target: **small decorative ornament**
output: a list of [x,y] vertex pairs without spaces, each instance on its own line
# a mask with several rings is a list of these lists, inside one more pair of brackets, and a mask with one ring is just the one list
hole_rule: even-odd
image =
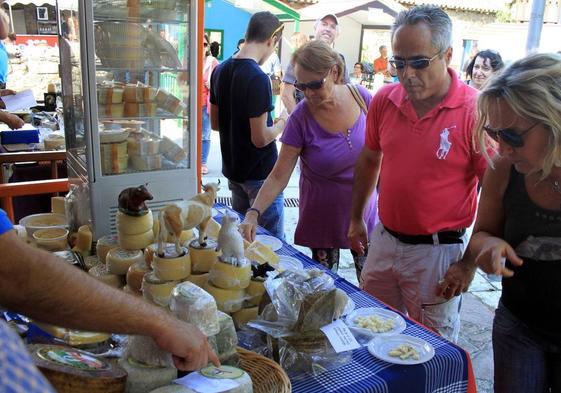
[[553,182],[552,180],[552,190],[554,193],[561,194],[561,185],[558,180],[554,180]]
[[353,145],[350,137],[351,133],[351,129],[348,129],[345,138],[350,149],[351,150],[353,150]]

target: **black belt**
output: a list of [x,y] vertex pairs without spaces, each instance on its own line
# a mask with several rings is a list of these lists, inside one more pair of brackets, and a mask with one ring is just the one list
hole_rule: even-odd
[[[433,235],[410,235],[404,234],[391,230],[384,226],[384,229],[390,234],[402,242],[408,244],[435,244],[434,240]],[[438,239],[439,244],[459,244],[463,243],[462,238],[466,231],[467,230],[463,229],[458,231],[442,231],[437,233]]]

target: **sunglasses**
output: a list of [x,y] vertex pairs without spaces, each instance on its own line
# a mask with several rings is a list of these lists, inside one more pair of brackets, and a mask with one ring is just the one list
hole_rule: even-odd
[[410,59],[390,58],[389,62],[392,66],[398,70],[402,70],[408,66],[414,69],[423,69],[428,67],[431,63],[433,61],[442,53],[440,51],[431,58],[425,57]]
[[490,138],[497,142],[500,140],[514,148],[519,148],[524,146],[524,136],[532,130],[539,123],[535,123],[530,127],[522,132],[518,132],[512,128],[496,129],[487,126],[483,126],[484,131],[488,134]]
[[284,28],[284,24],[280,24],[273,32],[270,37],[271,40],[277,33],[282,32]]
[[296,81],[293,86],[298,90],[304,92],[306,89],[315,90],[321,89],[326,81],[328,73],[330,72],[328,72],[323,79],[306,83],[300,83]]

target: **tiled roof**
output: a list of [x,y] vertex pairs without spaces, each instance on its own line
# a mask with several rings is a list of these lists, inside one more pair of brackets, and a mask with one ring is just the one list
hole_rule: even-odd
[[425,4],[434,4],[446,9],[462,11],[489,12],[497,12],[503,10],[506,4],[513,2],[506,0],[433,0],[429,1],[411,0],[399,0],[397,1],[403,5],[411,6]]

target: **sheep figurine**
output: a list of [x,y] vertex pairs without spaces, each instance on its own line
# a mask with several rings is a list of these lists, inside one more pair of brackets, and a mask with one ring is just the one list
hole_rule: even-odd
[[222,219],[222,224],[218,235],[216,251],[222,251],[221,259],[226,262],[231,262],[234,264],[239,264],[245,259],[244,254],[244,244],[242,236],[239,231],[238,226],[238,220],[237,216],[229,214],[226,212]]

